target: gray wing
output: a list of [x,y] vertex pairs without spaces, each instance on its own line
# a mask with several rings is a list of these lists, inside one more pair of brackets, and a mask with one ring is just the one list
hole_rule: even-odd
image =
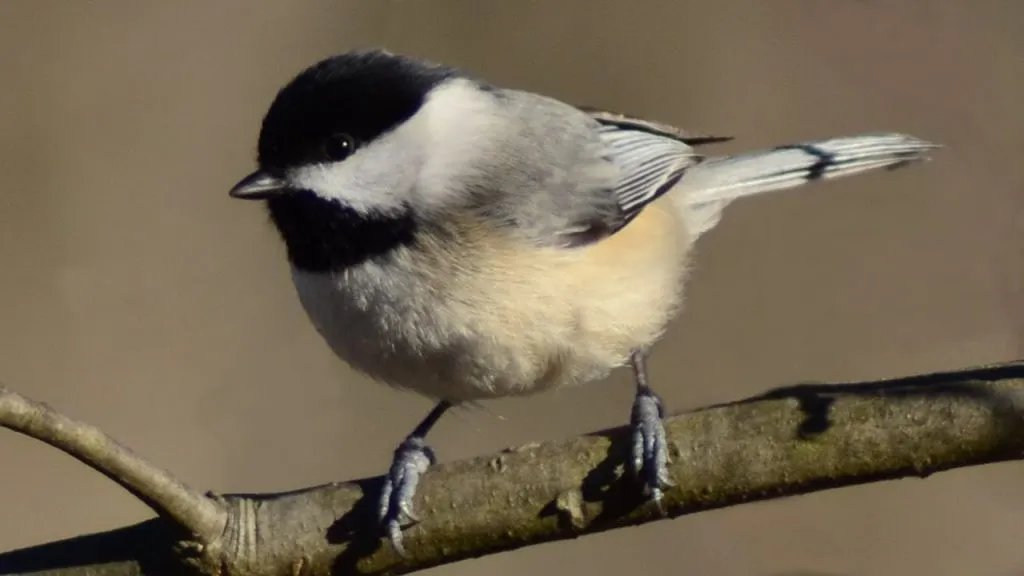
[[486,140],[501,143],[498,151],[482,155],[487,164],[477,167],[480,178],[473,186],[476,209],[494,222],[514,229],[530,241],[549,246],[570,247],[589,244],[612,235],[632,221],[647,205],[672,188],[687,169],[703,160],[691,146],[724,141],[730,138],[688,133],[671,126],[603,110],[574,106],[540,95],[510,90],[499,90],[501,122],[501,132]]
[[729,141],[732,137],[691,133],[669,125],[632,117],[618,113],[586,107],[579,107],[599,123],[598,133],[609,152],[609,157],[620,169],[620,176],[611,191],[623,212],[623,220],[612,232],[622,228],[640,213],[644,207],[658,198],[673,187],[688,168],[702,161],[703,157],[697,154],[691,146]]

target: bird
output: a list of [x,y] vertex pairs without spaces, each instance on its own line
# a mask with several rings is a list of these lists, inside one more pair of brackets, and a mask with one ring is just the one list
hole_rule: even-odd
[[924,160],[940,145],[900,133],[870,133],[802,142],[725,156],[706,156],[695,149],[734,138],[690,132],[664,123],[495,84],[465,69],[376,47],[330,55],[304,69],[279,89],[262,119],[256,151],[257,169],[230,188],[230,197],[262,201],[284,246],[295,291],[311,324],[338,358],[370,379],[431,398],[436,406],[396,447],[378,499],[378,526],[397,551],[405,555],[402,530],[419,521],[412,504],[420,477],[437,459],[425,437],[450,408],[483,400],[532,395],[550,389],[600,380],[617,368],[631,368],[637,389],[630,413],[631,449],[626,465],[644,497],[659,505],[665,489],[672,486],[664,426],[665,408],[648,377],[645,361],[680,309],[697,239],[718,224],[726,206],[738,199],[876,169],[894,169]]

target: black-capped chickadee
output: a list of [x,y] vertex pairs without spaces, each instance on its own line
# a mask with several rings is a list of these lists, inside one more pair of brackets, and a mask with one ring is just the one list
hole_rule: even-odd
[[435,459],[424,436],[448,408],[462,402],[527,394],[604,377],[614,368],[631,363],[638,385],[630,419],[634,432],[630,468],[656,503],[669,482],[662,402],[648,384],[643,361],[678,309],[693,243],[717,223],[725,206],[737,198],[923,159],[937,145],[893,132],[807,142],[719,158],[698,156],[692,146],[730,139],[690,134],[671,126],[566,103],[537,94],[495,86],[454,68],[378,50],[352,52],[326,59],[300,73],[278,93],[264,118],[258,144],[258,169],[230,190],[235,198],[264,200],[287,249],[293,282],[308,317],[336,354],[356,369],[377,380],[436,399],[438,404],[397,449],[380,500],[379,515],[393,544],[401,551],[401,526],[416,519],[411,504],[419,477]]

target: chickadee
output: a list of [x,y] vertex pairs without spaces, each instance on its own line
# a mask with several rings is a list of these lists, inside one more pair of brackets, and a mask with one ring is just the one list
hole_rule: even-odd
[[738,198],[923,159],[936,145],[902,134],[880,133],[808,142],[718,158],[701,157],[692,147],[731,139],[691,134],[671,126],[596,109],[573,106],[542,95],[494,86],[459,69],[378,50],[352,52],[325,59],[300,73],[278,93],[262,123],[258,146],[258,170],[242,179],[229,193],[235,198],[263,200],[284,243],[299,299],[316,329],[340,358],[373,379],[437,399],[436,407],[397,448],[379,502],[379,517],[395,547],[402,552],[401,528],[416,518],[411,504],[419,477],[435,459],[424,437],[446,410],[462,402],[522,395],[602,378],[615,368],[631,363],[638,384],[631,414],[633,441],[629,466],[655,503],[670,484],[662,403],[647,381],[645,358],[679,308],[692,247],[702,234],[715,226],[727,204]]

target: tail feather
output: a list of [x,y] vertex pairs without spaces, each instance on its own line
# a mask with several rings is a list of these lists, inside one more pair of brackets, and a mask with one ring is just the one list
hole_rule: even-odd
[[928,153],[941,146],[903,134],[889,133],[863,135],[808,142],[707,160],[690,168],[678,184],[687,191],[687,202],[696,204],[737,198],[795,187],[812,181],[842,177],[880,168],[894,169],[927,158]]
[[911,163],[928,159],[928,153],[942,146],[909,136],[895,133],[880,133],[813,141],[717,158],[710,158],[689,168],[677,184],[678,199],[688,217],[690,232],[695,237],[714,227],[720,219],[722,211],[733,199],[791,188],[810,182],[848,176],[880,168],[895,169]]

